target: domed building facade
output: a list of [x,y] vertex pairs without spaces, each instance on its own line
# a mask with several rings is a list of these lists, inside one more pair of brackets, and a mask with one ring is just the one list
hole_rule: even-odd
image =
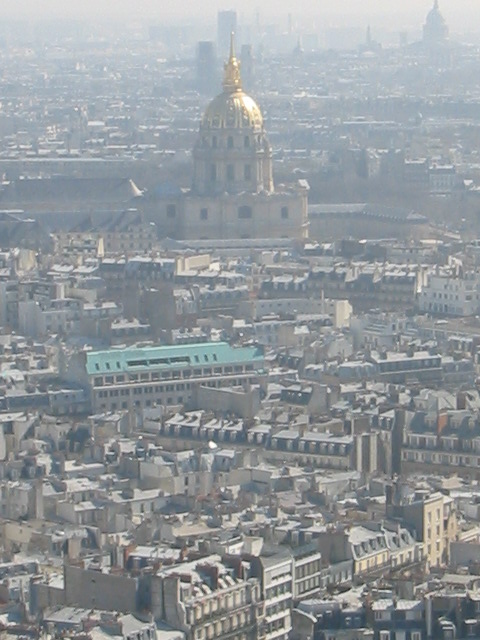
[[243,92],[240,74],[239,64],[236,58],[232,41],[230,57],[226,65],[223,83],[223,92],[208,105],[201,123],[197,144],[194,150],[194,174],[193,191],[198,194],[205,195],[233,194],[245,192],[259,193],[264,192],[273,193],[272,158],[271,148],[265,133],[262,112],[254,100]]
[[449,34],[449,30],[445,20],[440,11],[438,0],[434,0],[434,6],[428,14],[426,20],[423,30],[423,40],[425,45],[431,46],[444,45],[448,40]]
[[200,239],[271,238],[280,237],[301,239],[308,237],[308,185],[305,180],[275,190],[272,167],[272,150],[265,131],[262,112],[254,100],[243,91],[239,63],[235,56],[233,34],[229,59],[224,68],[223,90],[207,107],[200,124],[198,137],[193,153],[193,182],[191,190],[166,212],[165,226],[169,229],[168,234],[181,239]]

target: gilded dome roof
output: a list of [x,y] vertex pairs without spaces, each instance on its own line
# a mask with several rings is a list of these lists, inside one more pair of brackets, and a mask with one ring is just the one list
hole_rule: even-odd
[[216,97],[208,106],[203,117],[202,126],[212,128],[251,128],[261,130],[263,126],[263,117],[260,109],[253,99],[242,91],[237,91],[234,93],[223,93]]
[[263,117],[260,109],[254,100],[242,91],[240,71],[240,66],[235,54],[233,34],[232,33],[229,60],[225,65],[223,85],[223,92],[215,98],[208,106],[203,117],[202,126],[210,128],[246,128],[259,130],[263,129]]

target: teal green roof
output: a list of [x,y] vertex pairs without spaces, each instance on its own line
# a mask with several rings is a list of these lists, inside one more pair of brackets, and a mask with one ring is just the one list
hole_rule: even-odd
[[238,364],[255,361],[263,364],[263,350],[258,347],[233,347],[225,342],[196,343],[195,344],[121,349],[87,352],[86,369],[88,375],[104,375],[126,372],[139,372],[152,369],[157,370],[177,369],[187,366],[193,367]]

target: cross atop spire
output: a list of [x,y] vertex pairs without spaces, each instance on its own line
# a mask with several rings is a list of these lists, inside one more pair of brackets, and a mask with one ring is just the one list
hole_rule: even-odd
[[234,34],[232,31],[230,41],[230,53],[228,62],[225,64],[224,71],[223,88],[225,92],[231,92],[240,91],[242,88],[240,72],[240,64],[236,57],[235,50],[235,41]]

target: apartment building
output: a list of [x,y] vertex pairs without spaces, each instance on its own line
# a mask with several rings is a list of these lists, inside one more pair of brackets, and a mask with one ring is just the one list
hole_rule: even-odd
[[294,569],[293,595],[295,600],[302,599],[308,597],[322,588],[322,560],[320,552],[315,544],[310,544],[301,546],[292,550]]
[[414,529],[417,541],[423,542],[426,562],[431,567],[444,566],[448,561],[451,541],[455,540],[457,533],[457,520],[454,505],[450,498],[440,493],[431,493],[425,490],[417,490],[413,496],[412,500],[400,505],[387,505],[387,514],[391,514],[402,518],[405,523]]
[[423,557],[422,544],[415,540],[407,528],[398,523],[388,522],[377,522],[371,521],[361,525],[353,525],[347,528],[327,529],[319,535],[319,548],[325,561],[331,564],[348,561],[353,561],[353,576],[358,577],[369,575],[384,575],[389,572],[422,561]]
[[372,603],[368,616],[374,631],[374,640],[391,640],[391,638],[409,640],[423,640],[426,636],[425,605],[423,601],[419,600],[404,600],[385,598],[387,599],[379,599]]
[[302,433],[294,429],[284,429],[272,435],[270,449],[280,452],[289,459],[295,460],[302,464],[319,466],[325,468],[331,468],[347,470],[351,469],[355,448],[355,440],[354,436],[326,432],[306,431]]
[[369,528],[361,526],[353,526],[348,533],[348,546],[354,561],[354,571],[355,575],[360,575],[370,573],[376,570],[382,571],[389,567],[390,561],[390,555],[385,536],[383,531],[379,530],[373,530]]
[[418,351],[406,353],[390,351],[386,351],[378,352],[372,351],[367,360],[375,366],[375,377],[380,381],[385,381],[399,383],[407,383],[414,380],[425,382],[440,380],[443,374],[442,367],[442,357],[436,354],[432,354],[426,351]]
[[252,558],[252,575],[260,580],[262,598],[264,602],[264,615],[261,637],[265,640],[287,640],[292,629],[293,579],[294,560],[289,551],[279,551],[278,552]]
[[187,640],[254,640],[258,637],[257,632],[263,616],[263,605],[259,580],[244,574],[244,567],[239,557],[223,561],[219,555],[211,555],[196,561],[186,562],[161,569],[152,579],[152,612],[156,620],[164,621],[172,627],[183,631]]
[[421,411],[412,415],[403,434],[403,442],[401,454],[401,464],[402,472],[409,473],[428,470],[433,473],[448,474],[454,473],[460,476],[475,479],[480,476],[480,428],[473,410],[445,408],[443,410]]

